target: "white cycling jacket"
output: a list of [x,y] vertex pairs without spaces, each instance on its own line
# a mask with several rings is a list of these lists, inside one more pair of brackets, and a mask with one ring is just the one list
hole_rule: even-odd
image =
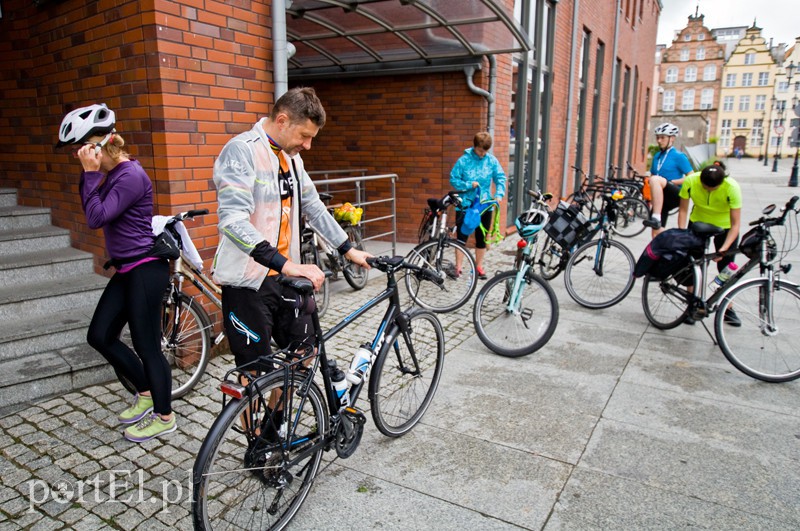
[[[219,243],[212,267],[214,280],[223,285],[258,289],[268,273],[268,268],[251,259],[250,254],[256,245],[265,240],[273,245],[277,244],[280,229],[281,211],[278,170],[280,162],[272,150],[263,127],[264,117],[252,129],[233,138],[224,147],[214,165],[213,178],[218,193]],[[295,263],[300,261],[300,239],[298,200],[309,224],[333,246],[338,247],[347,240],[347,235],[330,214],[321,200],[311,179],[305,170],[301,156],[288,157],[285,153],[295,185],[291,216],[292,235],[288,258]],[[296,170],[299,175],[300,194],[298,190]]]

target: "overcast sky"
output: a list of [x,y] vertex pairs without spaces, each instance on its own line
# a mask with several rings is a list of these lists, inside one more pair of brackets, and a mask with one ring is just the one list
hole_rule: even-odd
[[661,0],[663,8],[659,21],[658,44],[671,44],[674,32],[683,28],[687,25],[689,15],[693,15],[699,3],[699,13],[705,15],[704,24],[709,29],[733,26],[751,26],[755,17],[758,28],[762,27],[762,36],[768,40],[772,37],[774,45],[780,42],[792,45],[800,34],[800,9],[798,0]]

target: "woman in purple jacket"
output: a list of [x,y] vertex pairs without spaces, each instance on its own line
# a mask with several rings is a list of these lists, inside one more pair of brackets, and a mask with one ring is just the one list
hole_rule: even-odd
[[[151,226],[153,211],[153,192],[150,179],[140,164],[123,150],[124,141],[114,128],[116,115],[102,103],[73,110],[65,116],[61,124],[57,147],[71,145],[74,156],[80,160],[83,168],[79,185],[83,209],[90,229],[103,228],[107,251],[116,270],[101,296],[89,327],[87,339],[89,344],[103,355],[117,372],[129,380],[137,390],[133,405],[119,415],[118,420],[127,426],[123,433],[127,440],[142,442],[176,430],[176,420],[171,408],[171,373],[169,365],[161,351],[161,301],[168,285],[170,272],[167,260],[148,255],[155,239]],[[120,333],[127,322],[135,352],[120,340]]]

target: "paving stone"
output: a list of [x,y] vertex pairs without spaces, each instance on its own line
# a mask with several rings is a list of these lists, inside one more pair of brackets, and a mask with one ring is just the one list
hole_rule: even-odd
[[84,455],[76,452],[57,460],[54,464],[58,467],[63,470],[68,470],[87,461],[89,459]]
[[70,526],[73,525],[80,520],[84,518],[89,514],[87,510],[81,507],[74,507],[74,506],[69,509],[60,515],[59,520],[64,523]]
[[21,423],[23,419],[18,415],[11,415],[7,417],[0,418],[0,427],[6,430]]
[[62,528],[63,524],[57,520],[52,518],[43,518],[34,525],[29,528],[32,531],[48,531]]
[[106,529],[107,527],[106,523],[94,514],[89,514],[74,524],[74,531],[96,531],[100,529]]
[[24,435],[35,432],[36,428],[29,424],[25,423],[21,423],[7,430],[7,433],[13,437],[18,438],[22,437]]

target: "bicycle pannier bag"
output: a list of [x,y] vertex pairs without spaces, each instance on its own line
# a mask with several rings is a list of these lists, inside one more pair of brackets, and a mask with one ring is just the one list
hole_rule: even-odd
[[465,211],[460,230],[462,234],[468,235],[473,233],[481,222],[480,195],[480,187],[475,187],[475,197],[471,206]]
[[558,244],[563,247],[568,249],[580,240],[586,233],[586,225],[587,221],[585,217],[581,212],[578,206],[561,201],[558,206],[550,215],[549,221],[544,228],[545,232]]

